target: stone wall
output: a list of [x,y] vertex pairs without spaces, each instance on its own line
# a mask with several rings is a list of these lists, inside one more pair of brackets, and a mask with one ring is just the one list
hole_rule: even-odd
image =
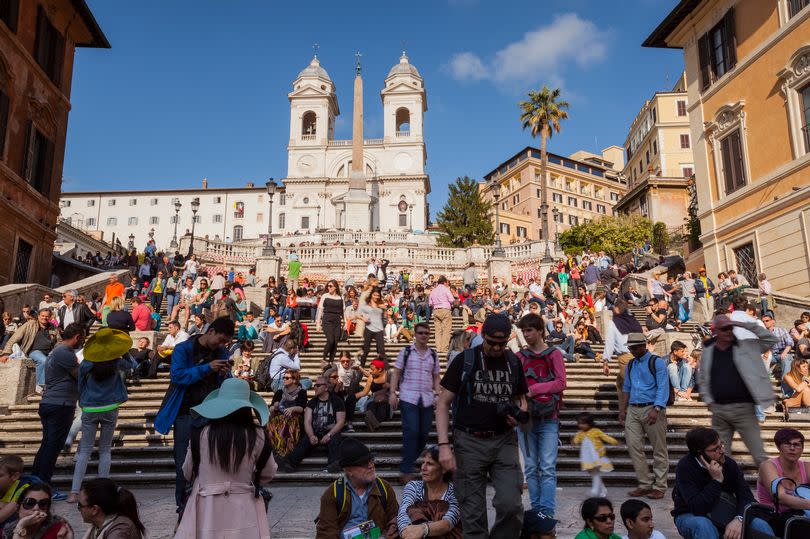
[[111,272],[106,272],[65,285],[55,289],[38,284],[17,284],[0,286],[0,298],[4,303],[4,309],[13,314],[19,313],[24,305],[38,306],[45,293],[52,293],[54,301],[59,301],[64,291],[74,289],[78,292],[89,296],[93,292],[97,291],[103,295],[110,273],[115,274],[121,282],[127,282],[131,276],[128,270],[116,270]]

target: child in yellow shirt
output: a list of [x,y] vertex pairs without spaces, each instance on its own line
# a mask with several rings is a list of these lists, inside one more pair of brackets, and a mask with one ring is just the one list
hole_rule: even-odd
[[607,497],[607,491],[600,474],[614,470],[612,464],[606,456],[606,452],[603,443],[618,445],[618,441],[595,427],[593,416],[587,412],[577,415],[577,424],[579,431],[573,438],[572,443],[580,446],[580,457],[581,469],[589,472],[592,477],[592,485],[589,496],[596,497]]

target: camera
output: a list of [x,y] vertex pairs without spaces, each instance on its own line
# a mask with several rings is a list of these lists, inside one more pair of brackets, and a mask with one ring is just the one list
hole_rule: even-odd
[[511,416],[520,424],[525,424],[529,419],[529,415],[527,411],[522,411],[518,405],[513,402],[499,402],[496,407],[496,412],[498,416],[504,417]]

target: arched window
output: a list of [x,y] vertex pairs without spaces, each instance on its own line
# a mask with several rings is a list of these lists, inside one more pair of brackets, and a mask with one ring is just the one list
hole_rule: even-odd
[[233,229],[233,241],[241,241],[243,238],[243,226],[239,225],[235,225]]
[[408,136],[410,133],[410,113],[408,109],[404,107],[397,109],[395,119],[397,136]]
[[316,127],[317,115],[312,111],[308,111],[303,115],[302,124],[302,136],[307,137],[314,137],[316,134]]

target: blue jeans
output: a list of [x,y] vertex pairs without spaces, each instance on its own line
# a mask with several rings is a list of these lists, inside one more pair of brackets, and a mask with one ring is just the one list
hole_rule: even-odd
[[671,383],[675,391],[685,391],[693,386],[691,382],[693,371],[692,367],[684,361],[682,361],[678,364],[674,363],[668,363],[667,368]]
[[76,463],[70,492],[78,495],[95,442],[97,430],[101,430],[98,445],[98,466],[97,477],[109,477],[111,462],[111,449],[116,427],[119,410],[115,409],[104,412],[83,412],[81,430],[82,436],[76,456]]
[[783,392],[786,396],[792,393],[793,389],[784,381],[784,376],[790,371],[794,357],[794,354],[787,354],[784,359],[779,358],[781,365],[782,372],[781,377],[781,385]]
[[178,293],[169,293],[165,295],[167,306],[167,316],[171,319],[173,308],[177,305],[178,301]]
[[[684,539],[719,539],[721,536],[720,532],[715,526],[707,517],[693,515],[695,514],[686,513],[677,516],[674,520],[677,530]],[[774,533],[770,526],[763,519],[755,518],[751,522],[750,529],[773,535]]]
[[45,382],[45,368],[47,360],[47,354],[39,350],[29,352],[28,358],[34,361],[36,365],[35,370],[36,385],[44,386]]
[[542,512],[549,516],[554,516],[556,507],[556,466],[558,450],[559,430],[559,422],[555,419],[536,422],[531,432],[525,433],[519,430],[517,432],[518,441],[524,460],[524,474],[528,487],[532,510]]
[[419,455],[424,448],[427,441],[432,423],[434,409],[432,404],[427,407],[400,401],[400,410],[402,423],[403,437],[402,459],[400,466],[400,474],[410,474],[414,472],[414,464]]
[[687,304],[688,314],[687,313],[688,318],[686,319],[690,319],[693,317],[694,307],[694,297],[682,297],[679,301],[680,304]]

